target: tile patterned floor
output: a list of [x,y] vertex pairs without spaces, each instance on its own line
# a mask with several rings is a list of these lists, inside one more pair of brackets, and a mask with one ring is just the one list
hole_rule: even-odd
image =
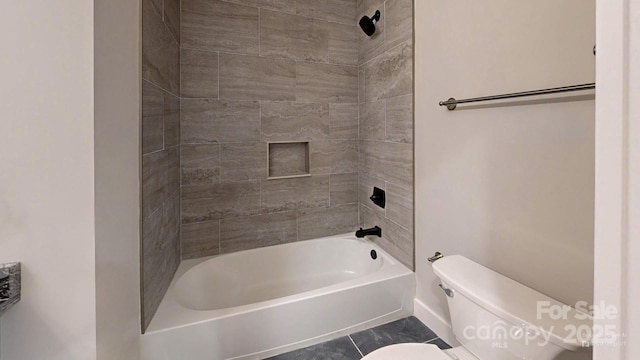
[[333,340],[273,357],[265,360],[356,360],[379,348],[392,344],[405,343],[432,343],[443,349],[451,348],[430,329],[416,318],[412,316]]

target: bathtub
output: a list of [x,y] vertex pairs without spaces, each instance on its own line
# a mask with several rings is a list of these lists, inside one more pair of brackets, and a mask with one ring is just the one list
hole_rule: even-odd
[[146,332],[141,338],[141,360],[174,360],[261,359],[365,329],[412,314],[415,294],[415,274],[370,241],[356,238],[349,234],[262,248],[201,259],[182,261],[168,290]]

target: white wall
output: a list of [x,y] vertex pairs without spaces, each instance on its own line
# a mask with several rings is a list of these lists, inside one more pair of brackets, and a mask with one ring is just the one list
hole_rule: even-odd
[[[1,318],[1,357],[5,360],[41,359],[136,359],[139,334],[138,200],[139,72],[139,12],[137,3],[100,1],[96,6],[96,30],[94,44],[94,8],[92,2],[57,2],[33,0],[24,2],[1,2],[0,7],[0,30],[2,34],[3,52],[0,58],[0,113],[3,118],[0,122],[2,170],[0,174],[0,262],[22,261],[22,300]],[[97,59],[94,67],[94,45]]]
[[595,342],[605,344],[594,348],[594,359],[599,360],[639,359],[640,355],[640,312],[636,304],[640,294],[640,223],[640,139],[637,135],[640,129],[640,2],[621,0],[598,0],[597,4],[598,52],[597,76],[598,88],[596,107],[596,195],[595,232],[595,303],[603,302],[608,306],[615,306],[619,312],[617,317],[595,319],[596,329],[607,329],[624,337],[611,339],[600,335]]
[[[627,184],[628,188],[627,219],[628,246],[626,254],[627,258],[626,295],[625,303],[629,305],[627,311],[624,315],[626,319],[626,329],[627,338],[626,359],[632,360],[640,358],[640,308],[636,305],[640,295],[640,138],[637,134],[640,134],[640,2],[632,0],[629,4],[630,24],[630,36],[628,40],[629,52],[628,94],[629,98],[629,121],[627,130],[628,154]],[[603,355],[602,360],[607,359]]]
[[139,351],[140,325],[140,258],[139,253],[140,221],[140,160],[140,64],[140,2],[128,0],[95,0],[95,162],[96,230],[97,358],[101,360],[120,360],[137,359]]
[[38,359],[84,360],[94,358],[96,351],[95,280],[93,92],[93,4],[87,1],[69,1],[55,2],[39,0],[0,3],[0,30],[3,50],[0,59],[0,113],[3,118],[0,122],[2,170],[0,174],[0,262],[22,261],[22,301],[0,319],[2,329],[2,359],[7,360]]
[[583,0],[518,2],[507,0],[480,2],[469,0],[442,1],[416,1],[416,257],[418,284],[418,300],[427,305],[436,317],[448,319],[445,298],[426,259],[438,250],[446,255],[461,254],[568,304],[581,300],[592,301],[593,273],[594,97],[571,94],[550,96],[554,99],[572,97],[574,101],[538,103],[520,100],[517,106],[462,106],[453,113],[437,106],[438,101],[453,97],[462,98],[595,82],[595,61],[592,51],[595,40],[595,3]]

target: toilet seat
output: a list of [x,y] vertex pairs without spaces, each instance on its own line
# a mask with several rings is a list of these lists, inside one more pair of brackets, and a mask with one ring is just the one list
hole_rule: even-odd
[[364,360],[433,360],[452,360],[452,358],[448,356],[440,349],[436,345],[430,344],[408,343],[387,346],[374,351],[361,359]]

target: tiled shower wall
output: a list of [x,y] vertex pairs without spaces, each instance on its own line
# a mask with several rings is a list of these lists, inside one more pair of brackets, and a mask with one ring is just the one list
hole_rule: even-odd
[[[376,33],[370,38],[360,32],[358,52],[359,76],[359,196],[361,224],[366,227],[377,225],[382,228],[383,237],[371,239],[410,268],[414,267],[413,201],[413,0],[358,0],[358,15],[372,16],[376,10],[381,10],[381,19],[376,25]],[[385,190],[387,202],[385,209],[377,207],[368,199],[374,186]]]
[[[413,226],[412,1],[336,0],[317,1],[293,0],[183,0],[181,17],[179,0],[143,0],[143,242],[142,247],[143,329],[149,324],[181,259],[206,256],[354,231],[357,222],[364,226],[382,226],[384,239],[373,239],[408,266],[413,267]],[[309,142],[309,177],[285,179],[267,179],[268,142],[296,141]],[[379,8],[383,17],[373,38],[364,36],[356,24],[362,14],[372,15]],[[373,185],[387,190],[387,210],[374,207],[368,199]],[[283,152],[284,163],[301,154]]]
[[[181,188],[181,234],[183,259],[219,254],[354,231],[358,223],[358,62],[357,0],[182,0],[181,32]],[[309,141],[309,177],[268,180],[267,157],[268,142]],[[283,151],[281,160],[305,155]]]
[[180,260],[179,224],[180,214],[180,167],[179,163],[180,115],[179,87],[180,83],[179,58],[180,0],[143,0],[143,30],[142,133],[142,215],[143,219],[142,228],[141,272],[142,290],[142,329],[146,329],[158,307],[171,281]]

